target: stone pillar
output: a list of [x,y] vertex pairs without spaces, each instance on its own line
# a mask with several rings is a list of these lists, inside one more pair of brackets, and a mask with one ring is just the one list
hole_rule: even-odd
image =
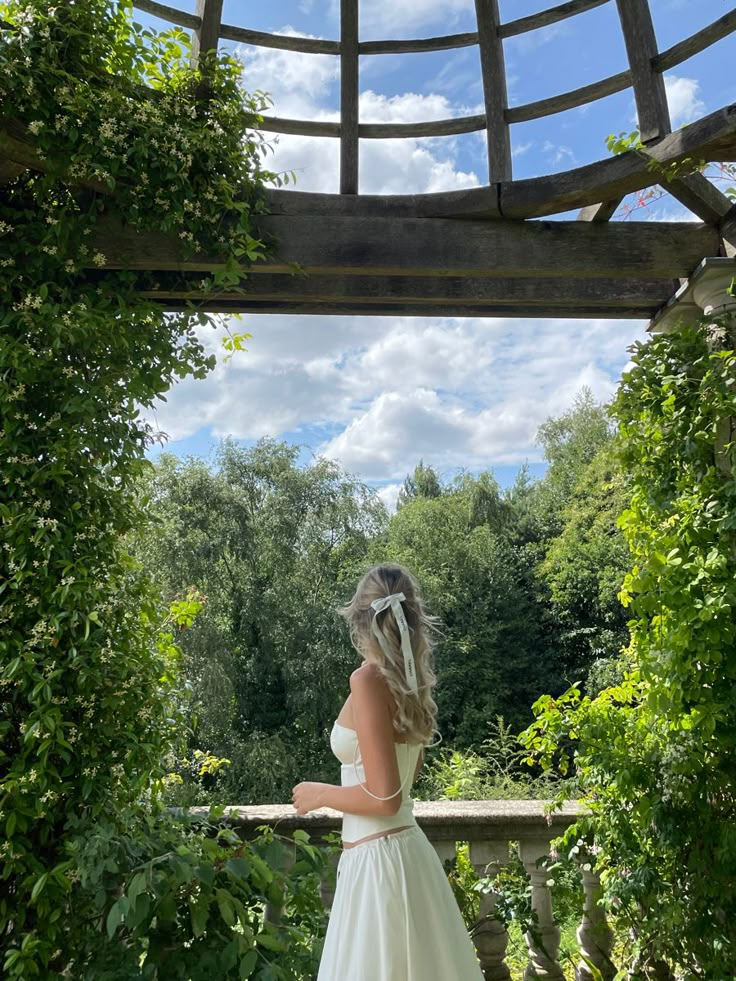
[[530,961],[525,971],[523,981],[536,981],[541,978],[547,981],[564,981],[564,974],[557,958],[560,944],[560,930],[555,924],[552,909],[550,889],[547,884],[548,872],[540,863],[541,859],[547,857],[550,851],[548,839],[534,839],[519,843],[519,854],[531,881],[532,893],[532,910],[536,915],[536,922],[526,935]]
[[[511,975],[505,959],[508,940],[508,934],[504,924],[494,917],[494,912],[498,899],[498,894],[491,889],[480,893],[479,927],[474,936],[474,940],[485,981],[510,981]],[[470,859],[479,878],[494,878],[508,861],[509,855],[508,842],[504,841],[488,842],[470,842]]]
[[611,953],[613,945],[613,933],[608,924],[604,911],[599,904],[602,891],[598,877],[590,868],[583,865],[581,870],[585,898],[582,922],[577,932],[577,936],[582,957],[576,972],[576,981],[596,981],[596,977],[591,970],[590,965],[594,966],[604,981],[612,981],[617,972],[611,960]]

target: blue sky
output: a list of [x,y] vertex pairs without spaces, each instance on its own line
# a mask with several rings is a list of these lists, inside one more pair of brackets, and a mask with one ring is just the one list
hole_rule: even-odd
[[[503,485],[511,482],[521,463],[528,462],[534,474],[544,472],[534,435],[541,421],[565,411],[584,384],[603,400],[609,398],[628,360],[627,346],[646,335],[643,321],[250,316],[243,317],[236,329],[253,334],[247,353],[219,366],[207,380],[180,383],[157,409],[152,422],[169,435],[168,451],[207,457],[218,438],[229,435],[248,443],[266,435],[304,444],[304,455],[329,455],[376,487],[390,506],[405,475],[421,457],[449,476],[458,469],[492,469]],[[504,42],[510,105],[521,104],[587,84],[628,67],[614,0],[599,7],[558,24]],[[480,112],[483,100],[477,50],[470,48],[435,53],[361,58],[361,120],[405,122]],[[361,142],[361,191],[377,193],[409,193],[477,186],[488,180],[483,134],[459,137]],[[607,156],[606,135],[630,130],[637,124],[632,93],[627,91],[574,110],[511,127],[514,177],[522,178],[572,168]],[[246,85],[272,93],[275,116],[336,120],[339,100],[338,58],[228,45],[246,64]],[[665,75],[674,128],[736,100],[735,40],[731,36]],[[361,0],[361,38],[428,36],[475,30],[474,0]],[[337,0],[272,0],[268,4],[225,0],[223,21],[260,30],[332,38],[338,37]],[[274,144],[270,167],[296,171],[298,190],[337,191],[337,141],[281,136]],[[728,12],[728,0],[650,0],[659,47],[663,50]],[[693,216],[667,196],[627,220],[688,220]],[[553,6],[552,0],[500,0],[502,22]],[[220,333],[205,335],[206,346],[222,354]],[[179,9],[193,10],[195,0],[178,0]]]

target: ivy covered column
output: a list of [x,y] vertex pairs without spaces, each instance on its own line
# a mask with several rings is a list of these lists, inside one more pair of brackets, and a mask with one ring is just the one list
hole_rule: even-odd
[[[714,352],[736,348],[736,259],[718,260],[707,260],[700,268],[698,276],[694,277],[692,284],[692,295],[696,305],[701,308],[706,318],[714,317],[714,322],[705,327],[708,338],[709,349]],[[716,435],[715,445],[716,465],[724,475],[732,474],[736,468],[736,416],[730,415],[719,420]]]

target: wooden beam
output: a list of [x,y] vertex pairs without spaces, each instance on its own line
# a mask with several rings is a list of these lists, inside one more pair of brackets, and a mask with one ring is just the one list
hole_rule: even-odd
[[360,42],[359,51],[361,55],[414,53],[456,49],[473,45],[478,43],[478,32],[466,32],[457,34],[426,38],[412,39],[391,39]]
[[199,16],[182,11],[177,8],[152,0],[133,0],[132,6],[174,24],[196,30],[201,26],[201,20]]
[[509,125],[505,115],[508,104],[503,46],[499,31],[500,20],[498,0],[475,0],[478,27],[487,134],[489,182],[512,180],[512,164]]
[[[223,300],[218,303],[204,302],[201,309],[213,312],[281,315],[342,316],[438,317],[507,318],[535,320],[546,318],[571,319],[607,319],[650,320],[658,308],[646,305],[634,308],[594,306],[589,307],[549,305],[543,307],[495,305],[483,306],[459,302],[440,310],[401,301],[389,305],[364,302],[292,302],[284,299],[264,300],[246,294],[229,303]],[[175,297],[151,297],[158,300],[165,309],[173,312],[187,308],[185,302]]]
[[268,189],[265,194],[268,213],[301,216],[318,215],[340,217],[382,217],[389,218],[456,217],[501,218],[498,206],[498,184],[487,187],[470,188],[457,191],[426,193],[410,195],[373,195],[363,194],[352,196],[288,190]]
[[568,0],[566,2],[554,7],[549,8],[538,13],[526,16],[500,25],[499,33],[502,38],[513,36],[532,31],[553,24],[570,17],[587,11],[608,2],[608,0]]
[[728,258],[736,258],[736,205],[733,205],[729,212],[724,216],[719,225],[719,231],[722,241],[721,253]]
[[341,18],[340,22],[341,38],[340,65],[341,76],[340,165],[340,194],[357,194],[359,185],[359,27],[358,0],[341,0]]
[[[345,302],[395,305],[399,302],[425,307],[428,313],[459,304],[482,306],[518,306],[541,311],[549,305],[590,308],[596,306],[623,310],[645,306],[658,307],[669,298],[673,290],[671,279],[558,279],[518,278],[487,279],[477,277],[369,276],[277,274],[261,272],[243,279],[241,286],[253,300],[268,302],[328,303]],[[147,290],[144,295],[197,300],[204,297],[194,283],[191,289],[182,288],[181,283],[171,286],[164,281],[157,290]],[[239,290],[222,291],[212,302],[236,303],[242,294]]]
[[683,176],[660,185],[702,220],[708,223],[717,225],[731,209],[732,201],[724,194],[701,173],[697,172],[692,174]]
[[560,112],[586,104],[623,90],[631,85],[631,73],[629,69],[601,80],[545,99],[508,108],[505,114],[506,122],[511,123],[524,122]]
[[616,0],[630,66],[638,115],[641,140],[645,143],[661,137],[672,131],[663,77],[661,73],[653,68],[653,59],[659,54],[648,0]]
[[599,222],[605,222],[610,220],[613,216],[622,202],[623,198],[619,196],[606,201],[586,206],[580,210],[577,216],[577,220]]
[[687,38],[655,56],[652,61],[652,66],[656,71],[661,72],[674,67],[704,50],[736,30],[736,7],[711,24]]
[[202,54],[218,50],[219,34],[222,15],[223,0],[197,0],[195,14],[200,19],[200,26],[193,31],[192,38],[192,63],[197,65]]
[[335,55],[340,55],[340,41],[317,38],[301,37],[282,34],[273,34],[244,28],[233,25],[223,24],[220,30],[220,38],[257,46],[304,53],[315,53]]
[[[632,151],[558,174],[510,182],[501,187],[500,205],[502,214],[507,217],[527,217],[553,214],[603,201],[608,201],[659,182],[658,171],[670,164],[689,158],[713,161],[736,159],[736,103],[702,118],[682,129],[670,134],[640,151]],[[650,161],[657,164],[657,169],[650,169]]]
[[[482,221],[478,220],[302,217],[270,215],[259,220],[260,233],[274,245],[274,258],[250,268],[250,275],[294,272],[295,267],[314,275],[512,278],[672,279],[688,275],[705,256],[717,255],[720,243],[718,229],[695,223],[600,223],[552,221]],[[223,260],[204,254],[187,257],[177,239],[159,232],[137,233],[129,227],[102,222],[92,240],[93,252],[99,251],[108,257],[107,268],[162,271],[212,270],[221,267]]]

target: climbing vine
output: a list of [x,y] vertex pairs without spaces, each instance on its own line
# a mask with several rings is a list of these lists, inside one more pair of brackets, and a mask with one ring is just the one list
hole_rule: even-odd
[[152,275],[127,271],[117,243],[122,229],[165,236],[183,259],[202,251],[218,269],[186,283],[204,297],[241,281],[242,269],[265,254],[253,225],[266,181],[278,179],[262,167],[264,145],[256,128],[267,97],[243,91],[240,65],[227,55],[208,57],[192,68],[187,36],[177,28],[159,34],[133,22],[130,2],[11,0],[0,5],[0,138],[26,168],[5,166],[0,196],[0,610],[0,972],[7,978],[201,977],[228,944],[217,977],[283,977],[286,964],[312,965],[314,957],[288,919],[277,929],[262,923],[262,904],[277,895],[294,917],[310,915],[318,857],[302,840],[302,878],[297,884],[266,872],[256,850],[213,828],[177,831],[160,807],[163,778],[182,726],[176,636],[196,612],[199,599],[186,597],[167,614],[148,580],[123,546],[125,536],[145,520],[136,489],[154,433],[141,415],[180,377],[203,377],[213,366],[195,330],[212,319],[191,304],[182,314],[167,313],[144,294],[156,285]]
[[[523,737],[529,750],[548,767],[561,760],[563,769],[572,766],[593,816],[586,829],[608,902],[630,929],[642,977],[659,959],[686,970],[686,977],[714,979],[736,976],[736,945],[734,941],[736,858],[736,461],[732,430],[736,409],[736,357],[733,320],[726,316],[679,328],[633,347],[633,368],[625,374],[612,408],[619,425],[619,457],[631,480],[631,503],[620,519],[634,562],[619,597],[630,612],[631,642],[625,656],[629,669],[624,681],[595,698],[583,697],[576,685],[560,698],[543,697],[534,708],[538,718]],[[571,841],[576,841],[584,827],[571,830]]]

